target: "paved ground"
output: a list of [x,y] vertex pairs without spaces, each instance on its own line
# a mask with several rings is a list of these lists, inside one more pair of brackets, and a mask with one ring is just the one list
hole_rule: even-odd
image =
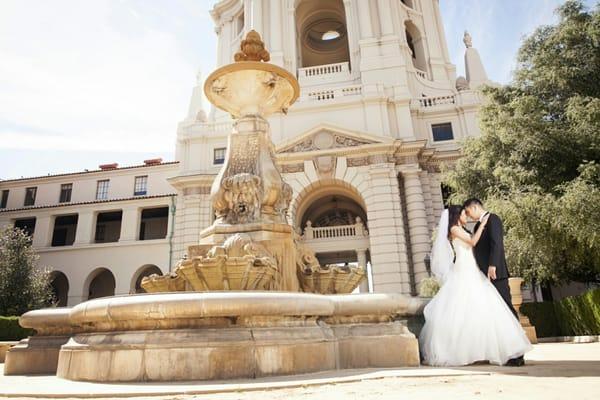
[[520,399],[569,400],[600,399],[600,343],[578,344],[538,344],[528,355],[528,366],[521,368],[497,367],[485,365],[448,369],[426,367],[399,369],[337,371],[293,377],[281,377],[249,381],[198,383],[191,382],[171,384],[97,384],[65,381],[52,376],[32,376],[0,377],[0,396],[82,398],[80,397],[105,398],[129,397],[142,398],[189,400],[231,400],[235,399],[286,400],[293,398],[306,399],[404,399]]

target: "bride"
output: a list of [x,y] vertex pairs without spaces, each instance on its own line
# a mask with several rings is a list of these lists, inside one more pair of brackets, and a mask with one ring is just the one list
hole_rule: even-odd
[[519,323],[488,278],[478,268],[472,249],[477,243],[487,223],[487,215],[482,221],[477,231],[472,236],[463,228],[467,221],[465,210],[459,206],[450,206],[442,215],[432,251],[432,271],[442,283],[440,290],[424,309],[425,323],[419,338],[420,348],[425,364],[436,366],[458,366],[471,364],[478,361],[488,361],[493,364],[504,365],[508,360],[521,356],[532,348],[530,343]]

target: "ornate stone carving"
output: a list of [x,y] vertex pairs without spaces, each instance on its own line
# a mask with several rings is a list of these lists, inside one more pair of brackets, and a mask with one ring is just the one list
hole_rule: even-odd
[[353,167],[364,166],[369,164],[369,160],[368,157],[358,157],[354,158],[348,158],[347,161],[347,166],[349,167]]
[[465,30],[463,38],[463,41],[467,49],[472,47],[472,38],[468,31]]
[[240,48],[241,51],[236,53],[234,56],[234,60],[237,62],[242,61],[262,61],[267,62],[270,60],[270,56],[269,52],[265,49],[264,44],[259,34],[254,30],[248,32],[246,39],[241,41]]
[[245,173],[241,173],[224,179],[222,185],[222,199],[215,201],[213,205],[217,214],[225,217],[225,222],[231,224],[241,224],[255,221],[259,217],[261,201],[261,189],[260,187],[261,179],[257,176]]
[[282,172],[285,173],[290,173],[303,172],[304,170],[304,164],[300,163],[298,164],[283,164],[281,167]]
[[264,290],[275,289],[275,282],[274,278],[278,268],[277,260],[264,245],[253,241],[247,234],[238,233],[231,236],[220,246],[195,246],[192,252],[196,255],[190,259],[182,259],[171,274],[163,276],[152,275],[143,279],[141,285],[149,293],[157,292],[223,290]]
[[456,80],[455,86],[458,91],[460,91],[469,90],[470,88],[469,82],[467,81],[465,77],[461,76],[459,76]]
[[361,140],[338,134],[333,134],[332,132],[322,131],[306,138],[302,141],[286,148],[281,151],[283,153],[292,153],[303,152],[345,147],[353,147],[373,143],[366,140]]

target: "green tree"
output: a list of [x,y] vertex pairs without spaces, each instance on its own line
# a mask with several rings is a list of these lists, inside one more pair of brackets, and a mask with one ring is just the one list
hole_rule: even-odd
[[556,283],[570,280],[599,281],[600,272],[600,3],[590,12],[580,2],[571,0],[557,9],[559,21],[556,25],[540,27],[524,41],[519,51],[513,81],[506,86],[485,88],[486,102],[480,113],[482,137],[466,141],[463,150],[464,155],[445,176],[445,181],[454,191],[451,201],[458,202],[472,196],[479,197],[504,219],[507,257],[513,273],[538,282]]
[[17,228],[9,227],[0,232],[0,314],[5,316],[20,315],[30,310],[41,308],[50,304],[52,299],[52,293],[48,273],[36,266],[38,258],[31,245],[31,238],[22,230]]

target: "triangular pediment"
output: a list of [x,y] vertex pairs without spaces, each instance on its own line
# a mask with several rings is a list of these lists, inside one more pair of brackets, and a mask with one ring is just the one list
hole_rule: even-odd
[[292,153],[316,151],[338,148],[359,146],[371,144],[393,142],[391,138],[378,137],[362,132],[350,130],[327,124],[321,124],[277,146],[277,153]]

